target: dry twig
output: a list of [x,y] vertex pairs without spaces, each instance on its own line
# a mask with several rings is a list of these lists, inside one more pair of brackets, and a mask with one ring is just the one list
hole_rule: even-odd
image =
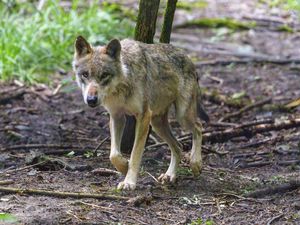
[[94,150],[95,154],[99,148],[111,137],[108,136],[104,138],[97,146]]
[[260,190],[254,191],[244,195],[244,197],[248,197],[257,198],[263,197],[267,195],[273,195],[275,194],[288,192],[296,189],[300,188],[300,180],[292,180],[288,182],[290,183],[285,184],[281,184],[277,186],[274,186],[270,187]]
[[91,149],[94,147],[88,146],[83,146],[85,147],[68,145],[47,144],[25,144],[23,145],[18,145],[6,146],[0,147],[0,152],[16,150],[20,150],[39,149],[55,149],[53,150],[49,150],[42,152],[45,154],[50,154],[61,155],[66,154],[70,152],[70,150],[74,151],[77,153],[85,153],[86,151],[86,149]]
[[105,168],[97,168],[93,170],[92,173],[96,175],[105,176],[118,175],[122,174],[120,172],[113,170]]
[[0,192],[14,194],[25,194],[40,195],[53,197],[70,198],[89,198],[105,200],[114,200],[127,201],[131,198],[128,197],[112,195],[104,193],[100,194],[96,194],[79,192],[66,192],[54,191],[35,189],[22,189],[10,187],[1,187],[0,185]]
[[277,220],[283,216],[284,214],[282,214],[282,213],[278,215],[271,218],[267,223],[267,225],[271,225],[273,221],[274,222],[276,220]]
[[231,118],[239,116],[245,112],[250,110],[254,108],[263,106],[263,105],[271,103],[272,99],[271,98],[267,98],[267,99],[262,100],[248,105],[240,109],[239,111],[235,112],[229,114],[224,116],[224,117],[219,120],[219,122],[225,121]]

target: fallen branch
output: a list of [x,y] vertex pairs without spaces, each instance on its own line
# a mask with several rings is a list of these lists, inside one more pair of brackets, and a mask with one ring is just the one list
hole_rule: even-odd
[[203,143],[207,142],[216,143],[220,143],[225,142],[232,138],[237,137],[244,136],[249,138],[253,136],[258,133],[262,133],[270,131],[275,131],[285,129],[289,129],[297,127],[300,127],[300,118],[297,118],[293,119],[286,120],[279,122],[275,122],[272,124],[262,124],[244,128],[230,128],[223,131],[220,131],[208,133],[203,135]]
[[284,138],[280,136],[278,137],[273,138],[269,138],[262,140],[256,141],[242,145],[234,147],[235,148],[231,148],[231,150],[241,149],[245,149],[253,147],[258,147],[266,143],[271,142],[276,142],[278,139],[278,141],[284,139]]
[[212,60],[208,61],[196,62],[195,64],[197,68],[200,68],[204,66],[216,66],[218,65],[223,66],[227,66],[231,64],[245,64],[256,63],[267,64],[265,63],[282,65],[291,64],[300,64],[300,59],[275,59],[271,58],[267,59],[268,58],[264,59],[250,58],[252,59],[246,59],[228,60]]
[[260,190],[254,191],[244,195],[244,197],[258,198],[263,197],[267,195],[272,195],[280,193],[283,193],[295,190],[299,188],[300,188],[300,180],[292,180],[288,182],[290,183],[285,184],[281,184],[277,186],[274,186],[270,187]]
[[[251,52],[247,53],[245,52],[241,52],[237,50],[233,49],[229,49],[225,48],[226,49],[220,48],[216,48],[213,46],[206,47],[204,46],[199,46],[195,45],[191,46],[187,44],[184,44],[180,43],[180,46],[184,49],[198,53],[201,53],[213,55],[227,56],[239,58],[253,59],[256,60],[273,60],[273,58],[269,55],[268,55],[261,53]],[[197,68],[197,63],[196,66]]]
[[59,149],[49,150],[43,151],[43,154],[48,155],[57,155],[57,156],[61,155],[65,155],[71,153],[75,152],[73,153],[77,155],[82,155],[86,153],[92,149],[92,147],[90,147],[86,146],[88,147],[84,147],[72,149],[65,148],[67,149]]
[[281,166],[287,166],[300,164],[300,160],[289,160],[285,161],[281,161],[277,162],[269,161],[264,161],[248,163],[242,164],[238,167],[242,168],[259,167],[260,167],[269,165],[274,164]]
[[278,215],[271,218],[267,223],[267,225],[269,225],[273,223],[275,221],[281,218],[284,214],[282,214],[282,213]]
[[[0,151],[20,150],[37,149],[41,149],[46,148],[44,149],[80,149],[83,147],[79,146],[66,145],[48,144],[26,144],[24,145],[15,145],[4,147],[5,146],[0,147]],[[92,150],[92,147],[90,147],[86,146],[85,149],[87,148],[91,148]],[[59,151],[57,150],[55,150],[54,153],[57,151],[58,153]]]
[[211,122],[210,121],[209,126],[216,127],[220,127],[224,128],[228,127],[226,128],[231,127],[236,127],[237,125],[238,124],[234,123],[220,122]]
[[[262,124],[246,127],[229,128],[225,130],[221,131],[210,132],[206,133],[204,129],[203,134],[202,142],[205,143],[209,142],[212,143],[220,143],[225,142],[233,138],[238,137],[244,136],[249,138],[253,136],[258,133],[262,133],[270,131],[274,131],[278,130],[296,128],[296,127],[300,127],[300,118],[294,118],[296,119],[283,120],[285,121],[278,122],[274,122],[270,124],[271,121],[267,120],[268,124]],[[177,139],[177,140],[181,142],[188,141],[191,139],[191,134],[189,134]],[[147,146],[147,149],[155,148],[160,147],[167,144],[164,142],[160,143],[159,143]],[[256,123],[254,122],[250,122],[249,124],[253,123],[254,124]]]
[[36,189],[22,189],[10,187],[4,187],[0,186],[0,192],[14,194],[29,194],[47,196],[54,197],[69,198],[89,198],[105,200],[114,200],[127,201],[131,198],[128,197],[112,195],[104,193],[100,194],[95,194],[79,192],[66,192],[52,191]]
[[260,161],[258,162],[246,163],[242,163],[242,164],[238,166],[241,168],[246,168],[257,167],[261,167],[273,164],[275,162],[269,161]]
[[270,124],[274,123],[274,119],[272,118],[266,118],[268,119],[257,120],[244,123],[241,124],[235,127],[236,128],[243,128],[250,127],[255,125],[266,124]]
[[105,168],[97,168],[91,171],[91,173],[95,175],[106,176],[116,175],[120,175],[121,173],[117,171]]
[[5,104],[11,101],[11,100],[19,98],[25,94],[26,92],[25,88],[21,87],[21,88],[19,87],[17,88],[13,88],[13,89],[1,92],[0,93],[0,104]]
[[0,185],[7,185],[12,184],[15,182],[12,180],[2,180],[1,182],[0,180]]
[[268,104],[272,102],[272,98],[269,98],[262,100],[248,105],[240,109],[239,111],[232,113],[229,114],[224,116],[224,117],[219,120],[219,122],[225,121],[231,118],[239,116],[245,112],[246,112],[254,108],[264,106],[262,105]]

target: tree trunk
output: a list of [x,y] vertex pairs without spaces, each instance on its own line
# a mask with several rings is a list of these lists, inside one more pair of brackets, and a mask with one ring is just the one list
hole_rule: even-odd
[[135,40],[147,43],[153,43],[153,39],[155,34],[156,26],[157,15],[159,6],[160,0],[140,0],[139,6],[139,10],[136,27],[135,28]]
[[164,16],[164,20],[162,30],[160,37],[160,42],[163,43],[170,43],[170,39],[172,28],[173,20],[176,8],[177,0],[168,0]]
[[[155,34],[156,26],[156,22],[157,16],[160,0],[140,0],[139,6],[139,10],[137,22],[135,30],[135,40],[147,43],[153,43],[153,39]],[[135,120],[134,116],[126,116],[126,123],[123,134],[121,144],[121,151],[125,153],[130,153],[134,144],[136,120]]]
[[126,122],[122,138],[121,143],[121,152],[127,153],[131,153],[134,142],[135,136],[135,131],[136,121],[134,116],[132,116],[126,115]]

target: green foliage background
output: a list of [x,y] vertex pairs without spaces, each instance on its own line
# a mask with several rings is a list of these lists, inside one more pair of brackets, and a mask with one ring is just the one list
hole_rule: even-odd
[[0,2],[0,80],[5,80],[16,79],[30,83],[41,82],[50,82],[52,73],[59,68],[69,70],[70,71],[73,51],[73,44],[76,36],[81,35],[87,37],[89,41],[93,43],[102,44],[114,37],[120,38],[133,36],[133,23],[113,13],[109,6],[101,7],[96,1],[90,5],[85,1],[73,0],[70,8],[62,8],[57,0],[48,0],[40,12],[33,3],[29,3],[9,0]]

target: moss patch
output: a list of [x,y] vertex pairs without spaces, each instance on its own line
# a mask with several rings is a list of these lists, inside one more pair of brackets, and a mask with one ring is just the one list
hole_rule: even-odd
[[189,11],[190,11],[196,8],[199,9],[199,8],[203,8],[207,7],[208,3],[209,2],[205,1],[201,0],[203,1],[186,2],[178,1],[176,5],[177,8],[179,9],[183,9]]
[[229,18],[200,18],[202,19],[193,20],[189,21],[186,23],[180,26],[180,27],[184,27],[193,26],[205,28],[219,28],[224,27],[229,28],[234,30],[249,29],[256,27],[256,22],[252,21],[248,22],[243,22],[239,21]]

